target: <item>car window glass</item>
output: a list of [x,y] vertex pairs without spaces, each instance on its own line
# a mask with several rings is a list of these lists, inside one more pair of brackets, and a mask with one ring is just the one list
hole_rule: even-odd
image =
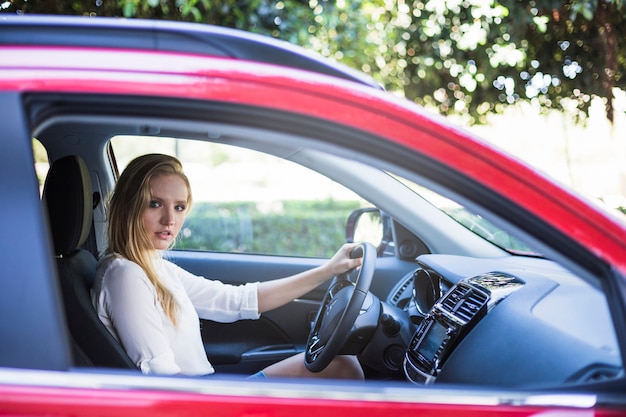
[[459,223],[479,236],[500,247],[510,252],[533,254],[537,254],[534,250],[519,238],[498,227],[491,222],[458,203],[431,190],[404,178],[393,175],[400,181],[430,203],[445,213]]
[[111,142],[120,173],[130,160],[138,155],[155,152],[170,154],[180,159],[191,182],[194,203],[173,249],[197,250],[313,257],[330,257],[345,241],[345,225],[350,212],[358,208],[372,205],[341,185],[309,169],[286,160],[252,150],[227,145],[188,140],[124,136],[117,136]]

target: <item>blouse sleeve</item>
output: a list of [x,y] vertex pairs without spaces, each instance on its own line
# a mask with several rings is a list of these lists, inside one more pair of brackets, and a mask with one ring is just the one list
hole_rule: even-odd
[[226,323],[244,319],[257,319],[261,316],[258,311],[257,283],[249,283],[239,286],[228,285],[221,282],[194,275],[174,264],[168,261],[168,265],[179,278],[191,300],[200,318]]
[[170,374],[175,374],[181,371],[175,360],[174,354],[170,347],[163,325],[163,311],[157,297],[156,291],[141,268],[132,262],[123,262],[118,260],[112,262],[106,274],[106,279],[100,295],[102,303],[121,343],[130,357],[143,373]]

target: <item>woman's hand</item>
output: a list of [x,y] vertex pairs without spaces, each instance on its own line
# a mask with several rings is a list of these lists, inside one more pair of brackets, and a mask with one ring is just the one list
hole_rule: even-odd
[[350,254],[354,248],[358,246],[358,243],[353,243],[349,244],[344,244],[325,265],[328,270],[329,275],[328,279],[346,272],[354,268],[359,267],[362,263],[362,257],[356,258],[354,259],[350,258]]
[[320,266],[289,277],[262,282],[258,284],[258,309],[260,313],[274,309],[287,303],[298,297],[303,295],[312,290],[326,281],[349,270],[360,266],[362,262],[362,258],[358,258],[354,259],[350,258],[350,252],[359,244],[344,244],[329,261]]

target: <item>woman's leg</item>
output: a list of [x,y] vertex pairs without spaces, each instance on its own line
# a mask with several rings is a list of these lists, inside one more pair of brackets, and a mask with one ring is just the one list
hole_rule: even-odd
[[323,371],[315,373],[308,370],[304,363],[304,353],[300,353],[269,366],[262,370],[266,377],[296,377],[319,378],[346,379],[364,380],[364,374],[359,362],[355,356],[336,356],[331,362]]

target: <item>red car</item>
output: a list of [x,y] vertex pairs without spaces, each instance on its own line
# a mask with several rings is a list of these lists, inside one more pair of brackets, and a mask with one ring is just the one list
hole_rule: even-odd
[[[0,141],[0,211],[4,220],[0,245],[0,416],[201,416],[302,415],[485,416],[626,415],[626,227],[622,219],[599,208],[439,117],[381,90],[374,81],[354,71],[317,58],[283,43],[242,32],[191,24],[94,18],[1,16],[0,27],[0,103],[4,113]],[[125,164],[134,156],[154,152],[169,153],[181,159],[194,187],[194,206],[177,245],[166,256],[195,274],[235,284],[273,279],[320,265],[343,241],[364,241],[364,267],[256,319],[224,324],[206,320],[200,324],[206,352],[218,372],[211,378],[143,375],[97,317],[88,296],[97,258],[106,247],[106,200]],[[246,379],[270,363],[303,351],[308,369],[319,372],[336,354],[356,354],[365,373],[365,382],[309,379]]]

